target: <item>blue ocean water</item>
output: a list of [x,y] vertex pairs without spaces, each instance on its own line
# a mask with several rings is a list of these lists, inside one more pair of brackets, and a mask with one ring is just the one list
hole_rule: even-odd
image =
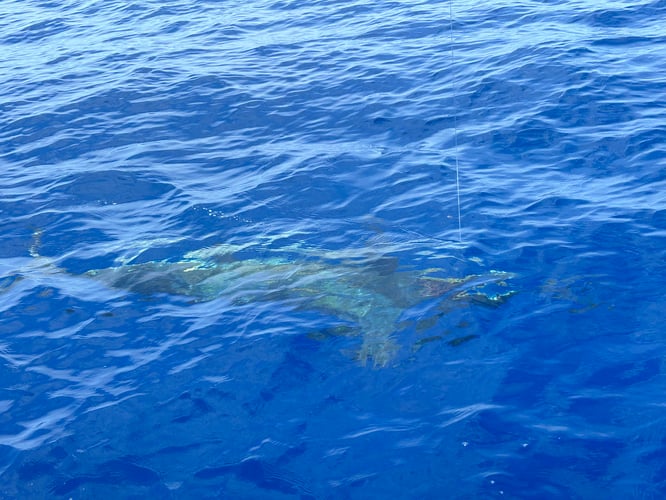
[[4,498],[532,498],[662,498],[666,493],[665,299],[666,265],[666,2],[659,0],[475,2],[353,1],[4,0],[0,6],[0,496]]

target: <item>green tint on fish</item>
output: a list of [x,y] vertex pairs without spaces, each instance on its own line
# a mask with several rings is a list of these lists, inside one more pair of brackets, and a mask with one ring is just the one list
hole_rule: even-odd
[[187,253],[181,261],[173,262],[164,261],[122,265],[117,267],[90,271],[85,274],[114,287],[142,294],[163,293],[191,297],[197,301],[208,301],[220,296],[229,297],[235,304],[245,304],[259,301],[295,300],[298,308],[320,310],[357,325],[354,331],[360,332],[362,343],[355,356],[363,364],[371,363],[375,366],[387,366],[395,357],[398,347],[394,334],[404,311],[430,298],[443,297],[449,305],[462,302],[497,307],[516,292],[510,290],[499,294],[489,294],[484,291],[488,285],[506,286],[505,280],[512,278],[511,274],[493,271],[486,274],[473,274],[456,278],[442,278],[431,275],[441,273],[442,269],[429,269],[425,271],[400,271],[396,258],[383,256],[372,258],[367,256],[362,259],[337,259],[335,253],[317,254],[313,251],[297,251],[296,258],[279,257],[236,259],[234,253],[244,248],[223,245]]

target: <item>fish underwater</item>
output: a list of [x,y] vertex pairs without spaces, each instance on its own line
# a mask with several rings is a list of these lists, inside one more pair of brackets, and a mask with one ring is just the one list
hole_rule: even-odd
[[[441,300],[440,311],[450,311],[452,305],[498,307],[515,293],[506,282],[515,275],[497,270],[470,274],[459,277],[441,277],[445,270],[438,268],[420,270],[400,269],[397,258],[386,254],[367,252],[357,254],[291,247],[280,250],[262,250],[261,257],[241,258],[247,247],[223,244],[187,253],[178,260],[165,260],[123,264],[108,268],[89,270],[82,275],[109,287],[146,296],[161,294],[185,296],[196,302],[208,301],[225,295],[233,305],[273,301],[289,302],[297,309],[322,311],[352,325],[337,329],[344,335],[360,335],[361,345],[354,355],[361,363],[383,368],[393,361],[399,348],[395,334],[401,329],[401,318],[407,310],[429,300]],[[40,234],[36,234],[30,253],[51,276],[65,272],[39,255],[38,249]]]

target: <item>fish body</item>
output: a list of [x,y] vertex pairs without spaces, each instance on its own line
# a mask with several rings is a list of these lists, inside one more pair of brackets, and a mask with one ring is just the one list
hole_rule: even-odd
[[319,310],[355,324],[362,337],[362,344],[356,356],[363,364],[370,363],[376,366],[386,366],[392,361],[398,348],[394,334],[404,311],[426,300],[436,297],[445,297],[452,301],[464,302],[496,307],[514,292],[497,295],[484,294],[483,289],[491,283],[500,283],[512,276],[508,273],[471,274],[457,278],[440,278],[432,275],[443,270],[412,271],[399,269],[395,258],[382,256],[341,263],[322,255],[270,256],[266,258],[239,259],[234,257],[233,249],[225,245],[188,253],[179,261],[156,261],[88,271],[85,275],[113,287],[145,295],[162,293],[187,296],[196,301],[208,301],[220,296],[228,296],[234,304],[245,304],[254,302],[289,300],[299,308]]

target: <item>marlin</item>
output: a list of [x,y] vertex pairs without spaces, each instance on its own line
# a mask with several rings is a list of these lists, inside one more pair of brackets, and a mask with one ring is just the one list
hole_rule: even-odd
[[[397,258],[382,254],[342,252],[328,252],[298,247],[288,247],[280,251],[266,250],[262,258],[239,258],[247,247],[223,244],[187,253],[179,260],[164,260],[141,263],[127,263],[112,267],[87,271],[82,275],[113,288],[148,296],[163,294],[185,296],[196,302],[208,301],[224,295],[234,304],[274,301],[288,302],[298,309],[317,310],[331,315],[351,325],[341,331],[360,335],[362,344],[354,356],[362,363],[382,367],[389,365],[399,349],[395,334],[401,327],[401,318],[407,310],[429,300],[441,301],[440,311],[449,311],[452,305],[498,307],[516,292],[508,288],[507,282],[514,274],[498,271],[469,274],[458,277],[441,277],[444,269],[408,270],[400,269]],[[30,251],[33,257],[40,258],[37,249],[39,238],[38,234]]]

